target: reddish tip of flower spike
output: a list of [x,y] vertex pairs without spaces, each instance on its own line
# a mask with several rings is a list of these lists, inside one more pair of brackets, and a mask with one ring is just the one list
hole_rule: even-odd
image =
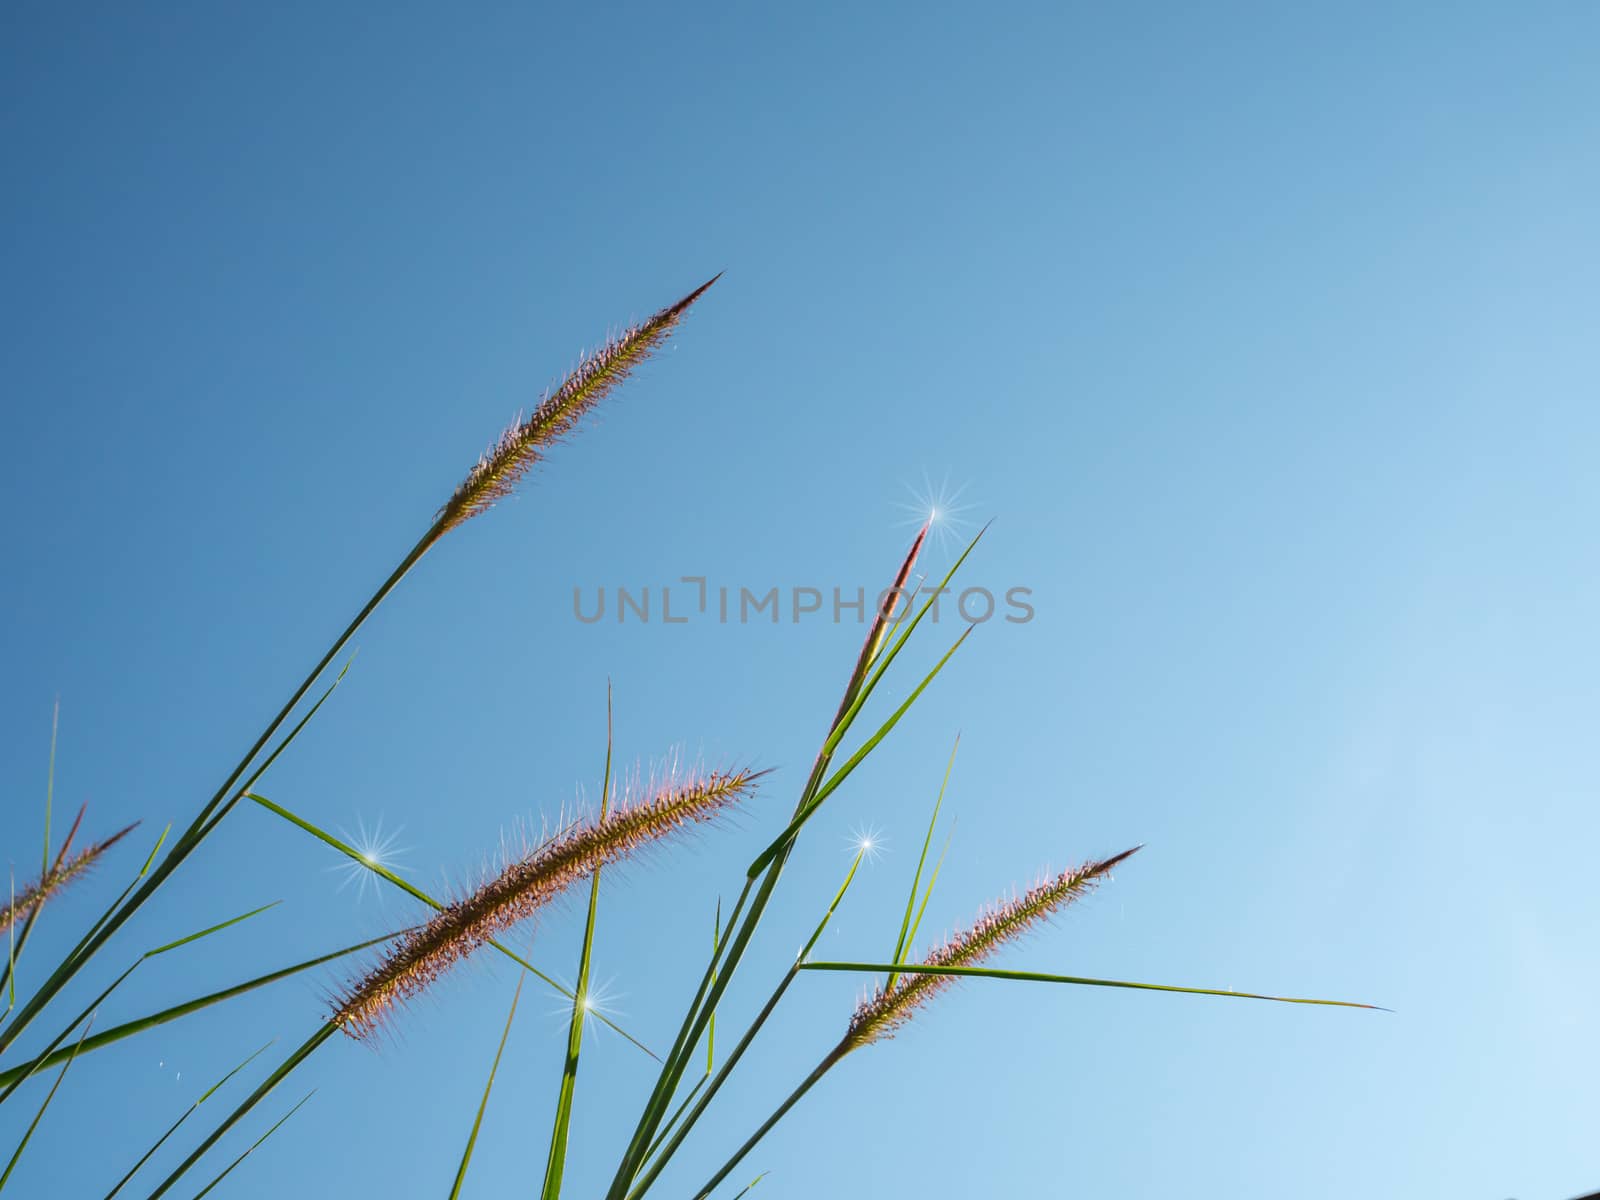
[[723,272],[719,272],[666,310],[666,315],[674,317],[680,314],[696,301],[722,277]]
[[1128,859],[1133,855],[1144,848],[1143,844],[1140,844],[1102,861],[1098,865],[1097,874],[1107,872]]

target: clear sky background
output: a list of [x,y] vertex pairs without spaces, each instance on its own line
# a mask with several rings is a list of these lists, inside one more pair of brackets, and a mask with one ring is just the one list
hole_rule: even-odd
[[[997,518],[965,574],[973,585],[1033,588],[1035,621],[981,627],[900,730],[817,819],[720,1021],[730,1045],[839,881],[854,828],[877,827],[887,844],[823,943],[830,957],[886,954],[951,740],[963,734],[946,808],[958,820],[924,943],[1043,868],[1147,843],[1110,886],[1004,962],[1043,970],[1375,1001],[1393,1015],[1134,993],[971,982],[829,1077],[746,1165],[769,1200],[823,1196],[1567,1197],[1600,1186],[1595,1126],[1600,665],[1595,327],[1600,316],[1600,10],[1586,4],[1016,6],[7,5],[0,44],[5,566],[0,575],[0,834],[20,877],[36,868],[52,702],[62,702],[56,828],[88,800],[87,833],[146,822],[98,878],[48,910],[22,968],[25,988],[100,909],[166,822],[186,820],[499,429],[606,332],[725,270],[675,343],[516,499],[447,539],[365,630],[347,683],[262,790],[330,827],[395,832],[403,869],[439,889],[471,879],[518,819],[539,823],[599,784],[607,676],[615,681],[618,755],[647,764],[671,750],[777,768],[742,819],[607,877],[595,956],[614,1016],[654,1046],[668,1043],[708,945],[713,907],[787,816],[859,643],[855,624],[577,623],[572,588],[661,586],[689,573],[748,587],[879,585],[895,566],[925,479],[960,493],[966,532]],[[317,1096],[214,1196],[446,1195],[516,979],[486,957],[404,1015],[383,1048],[333,1043],[227,1143],[237,1151],[310,1086]],[[276,898],[273,913],[138,973],[101,1013],[107,1024],[415,920],[405,899],[344,889],[327,850],[264,812],[240,810],[107,953],[107,973],[155,943]],[[280,1055],[311,1031],[343,974],[329,969],[80,1060],[11,1183],[17,1196],[99,1196],[210,1081],[272,1036]],[[687,1196],[841,1033],[860,981],[805,977],[660,1193]],[[465,1195],[536,1192],[566,1035],[555,995],[526,989]],[[626,1042],[599,1036],[580,1074],[568,1195],[598,1196],[654,1072]],[[521,940],[538,964],[570,978],[582,914],[571,908]],[[0,1116],[7,1155],[43,1089],[32,1083]],[[897,677],[903,690],[959,630],[947,618]],[[236,1082],[184,1128],[184,1147],[244,1092]]]

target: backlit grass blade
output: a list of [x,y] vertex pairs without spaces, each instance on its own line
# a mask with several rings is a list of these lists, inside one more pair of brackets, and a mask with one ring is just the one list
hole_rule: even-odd
[[737,1065],[796,977],[798,969],[824,932],[851,885],[866,851],[858,851],[843,882],[812,934],[751,1025],[745,1032],[699,1101],[683,1120],[663,1149],[647,1156],[637,1182],[629,1193],[629,1200],[637,1200],[646,1193]]
[[306,713],[248,777],[215,815],[199,836],[203,838],[226,816],[239,801],[252,791],[254,787],[278,758],[288,749],[342,682],[354,661],[353,655],[341,669],[333,681]]
[[338,1025],[326,1021],[270,1075],[179,1164],[150,1195],[149,1200],[156,1200],[167,1193],[225,1134],[323,1044],[338,1032]]
[[146,952],[137,959],[48,1044],[32,1063],[25,1066],[0,1095],[0,1105],[44,1063],[50,1060],[52,1055],[78,1025],[91,1017],[100,1004],[144,961],[194,942],[232,926],[275,906],[277,902],[266,905]]
[[1128,989],[1258,1000],[1280,1003],[1342,1007],[1382,1011],[1392,1011],[1373,1004],[1333,1000],[1278,996],[1227,990],[1156,984],[988,968],[924,965],[818,961],[801,964],[801,970],[862,973],[875,973],[893,969],[905,974],[970,977]]
[[170,822],[158,837],[140,870],[119,896],[102,914],[89,931],[85,933],[69,955],[69,959],[83,950],[115,912],[120,904],[131,894],[148,872],[160,851],[171,829]]
[[106,1195],[105,1200],[112,1200],[119,1192],[162,1146],[207,1099],[222,1087],[234,1076],[268,1048],[272,1043],[265,1044],[228,1072],[197,1098],[140,1158]]
[[226,929],[277,906],[282,901],[274,901],[166,944],[148,952],[146,958],[162,954],[199,940]]
[[[903,961],[907,953],[909,940],[914,936],[912,927],[921,879],[953,765],[961,741],[958,733],[944,774],[911,886],[904,916],[892,957],[896,963]],[[893,986],[894,978],[891,973],[884,990]]]
[[[597,865],[590,878],[590,894],[576,986],[576,994],[572,1004],[567,1052],[560,1085],[542,1192],[542,1200],[558,1200],[561,1189],[585,1016],[590,1007],[589,982],[601,873],[601,867]],[[604,821],[609,810],[613,746],[612,709],[611,689],[608,683],[607,700],[607,739],[600,808],[600,821]]]
[[[896,963],[903,963],[910,953],[922,920],[949,850],[954,831],[954,825],[947,837],[923,895],[902,951],[896,958]],[[892,987],[893,975],[889,983]]]
[[[442,903],[381,864],[373,861],[337,837],[277,803],[259,794],[249,793],[247,797],[260,806],[310,834],[384,880],[437,911],[445,907]],[[530,974],[569,1000],[576,994],[552,977],[538,969],[499,940],[489,939],[487,944],[509,958]],[[658,1057],[634,1036],[603,1014],[596,1012],[595,1017],[637,1048],[658,1061]]]
[[[88,1038],[82,1045],[82,1051],[88,1052],[141,1033],[284,978],[390,940],[399,934],[395,933],[361,942],[266,974],[221,990],[109,1028]],[[0,1086],[8,1085],[15,1079],[48,1067],[65,1058],[70,1051],[60,1048],[54,1054],[42,1057],[0,1073]]]
[[[214,827],[205,823],[216,807],[226,801],[224,814],[236,804],[242,793],[229,793],[231,789],[313,683],[316,675],[307,679],[299,692],[263,735],[227,781],[176,842],[167,856],[147,878],[148,872],[167,836],[165,830],[138,877],[113,903],[56,968],[34,996],[26,1003],[12,1024],[0,1032],[0,1052],[4,1051],[21,1030],[103,945]],[[304,727],[336,687],[348,669],[348,662],[330,687],[248,781],[253,784]],[[332,653],[316,672],[318,676],[332,658]]]
[[[722,957],[709,964],[612,1180],[605,1200],[623,1200],[645,1162],[647,1148],[656,1141],[656,1134],[688,1066],[688,1060],[739,963],[773,895],[794,837],[786,835],[770,859],[757,887],[757,873],[749,873],[728,922]],[[855,662],[841,702],[796,805],[797,820],[811,804],[836,748],[866,699],[926,611],[926,606],[898,637],[869,678],[868,668],[877,658],[888,622],[880,612]],[[909,576],[927,529],[923,528],[897,573],[894,587],[900,588]],[[976,544],[975,538],[945,578],[945,585]]]
[[516,1012],[524,976],[520,975],[505,1026],[494,1057],[482,1098],[478,1107],[450,1194],[449,1200],[458,1200],[467,1173],[500,1062]]
[[[72,1064],[72,1056],[67,1061],[23,1136],[0,1178],[0,1190],[3,1190],[32,1136],[49,1106]],[[78,1044],[82,1043],[81,1036]]]
[[866,742],[825,783],[779,837],[752,863],[747,873],[752,878],[758,876],[786,845],[796,837],[803,826],[823,803],[870,754],[895,727],[976,627],[969,624],[951,647],[904,701]]
[[765,1178],[768,1172],[764,1172],[757,1176],[734,1196],[731,1200],[741,1200]]
[[280,1128],[314,1095],[314,1091],[307,1094],[243,1152],[236,1158],[210,1183],[195,1195],[194,1200],[199,1200],[211,1191]]
[[[830,756],[853,723],[856,716],[869,700],[887,671],[926,615],[932,608],[988,529],[986,524],[957,558],[940,582],[903,630],[891,642],[886,638],[883,643],[886,648],[870,660],[874,665],[871,675],[864,677],[847,697],[847,702],[824,745],[824,752]],[[901,621],[897,618],[893,627],[897,628]]]

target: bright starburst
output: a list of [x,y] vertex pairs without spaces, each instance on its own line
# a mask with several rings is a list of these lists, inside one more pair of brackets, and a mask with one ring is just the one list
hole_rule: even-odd
[[906,514],[900,524],[911,527],[919,527],[926,522],[932,534],[937,536],[942,550],[948,550],[952,541],[962,541],[974,523],[961,515],[974,506],[961,500],[967,485],[963,484],[952,486],[948,472],[937,487],[932,483],[929,474],[924,470],[920,486],[908,482],[905,487],[911,499],[898,502],[896,506]]
[[369,888],[381,898],[384,890],[384,880],[371,868],[380,867],[393,871],[397,869],[406,850],[396,844],[401,830],[385,833],[381,819],[369,830],[363,819],[359,817],[355,836],[341,829],[342,839],[358,853],[360,860],[347,858],[329,868],[342,874],[340,891],[353,886],[357,891],[358,899],[365,899]]
[[[614,988],[612,979],[597,981],[591,976],[587,990],[581,1001],[587,1016],[598,1016],[611,1020],[616,1020],[621,1013],[616,1004],[623,996]],[[570,1019],[572,1011],[572,1001],[565,997],[551,997],[555,1004],[547,1010],[551,1016],[560,1018],[563,1022]],[[608,1028],[603,1021],[595,1021],[586,1027],[596,1031]],[[567,980],[560,978],[561,985],[575,991]]]
[[850,833],[847,840],[848,852],[852,855],[859,854],[865,862],[875,862],[885,850],[885,840],[880,829],[874,826],[857,826]]

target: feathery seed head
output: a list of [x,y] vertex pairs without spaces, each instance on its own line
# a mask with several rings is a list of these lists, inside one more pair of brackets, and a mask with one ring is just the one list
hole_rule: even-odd
[[612,806],[604,818],[587,818],[567,826],[546,842],[508,862],[497,873],[396,942],[363,977],[349,985],[337,999],[333,1020],[355,1038],[365,1038],[402,1002],[415,997],[487,942],[536,913],[601,866],[628,856],[644,846],[721,815],[753,792],[764,772],[744,770],[674,773],[644,790],[635,789]]
[[576,369],[542,399],[530,415],[514,423],[480,459],[436,516],[436,538],[483,512],[512,491],[521,478],[542,458],[549,447],[574,432],[583,417],[665,341],[690,306],[720,277],[720,273],[683,298],[612,337],[592,353],[585,355]]
[[[1022,894],[987,906],[972,926],[954,936],[924,958],[922,965],[946,967],[975,966],[1040,922],[1048,920],[1072,902],[1094,890],[1108,873],[1138,850],[1138,846],[1112,857],[1072,868],[1039,883]],[[924,1004],[954,983],[957,977],[921,974],[901,974],[886,992],[881,985],[857,1007],[846,1034],[835,1052],[839,1056],[878,1040],[889,1038]]]
[[[87,847],[71,857],[67,854],[71,839],[71,834],[48,872],[22,890],[0,910],[0,932],[4,932],[66,886],[88,874],[97,862],[107,851],[136,827],[139,822],[134,822],[100,842]],[[72,828],[75,833],[77,827],[76,821]]]

